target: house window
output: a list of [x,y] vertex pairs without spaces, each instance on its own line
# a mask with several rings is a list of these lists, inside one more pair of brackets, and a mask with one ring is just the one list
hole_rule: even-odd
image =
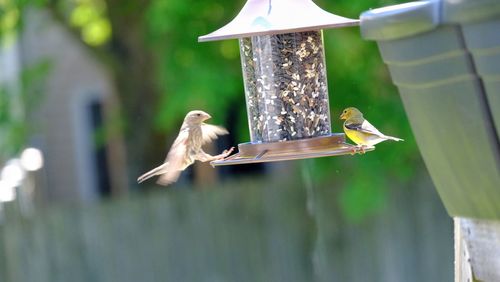
[[92,100],[87,106],[87,115],[90,126],[91,132],[89,135],[92,139],[90,143],[92,146],[91,150],[92,167],[95,177],[96,193],[103,197],[109,196],[111,193],[111,188],[109,166],[106,147],[106,141],[104,138],[104,127],[102,103],[98,100]]

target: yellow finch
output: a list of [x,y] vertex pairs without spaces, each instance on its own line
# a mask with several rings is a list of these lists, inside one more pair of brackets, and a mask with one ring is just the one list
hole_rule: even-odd
[[203,123],[212,116],[202,111],[196,110],[188,113],[185,118],[178,135],[170,149],[163,164],[140,176],[137,181],[140,183],[154,176],[159,175],[157,183],[163,185],[167,185],[176,181],[182,171],[192,164],[197,160],[204,162],[222,159],[228,156],[235,148],[231,148],[216,156],[211,156],[203,151],[202,145],[216,139],[218,135],[225,135],[229,132],[223,127]]
[[364,118],[362,113],[358,109],[353,107],[349,107],[344,110],[340,116],[340,119],[345,120],[343,127],[345,134],[354,142],[361,148],[362,152],[364,152],[363,148],[367,147],[371,148],[375,145],[379,143],[387,140],[400,141],[405,141],[402,139],[385,135],[378,130]]

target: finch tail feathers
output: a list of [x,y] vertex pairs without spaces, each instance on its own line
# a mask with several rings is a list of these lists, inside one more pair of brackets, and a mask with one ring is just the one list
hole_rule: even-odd
[[138,183],[141,183],[150,178],[157,175],[161,174],[165,172],[165,168],[167,167],[168,163],[165,163],[147,172],[140,176],[137,180]]
[[397,141],[404,141],[404,139],[399,138],[391,136],[387,136],[387,134],[385,137],[390,140]]

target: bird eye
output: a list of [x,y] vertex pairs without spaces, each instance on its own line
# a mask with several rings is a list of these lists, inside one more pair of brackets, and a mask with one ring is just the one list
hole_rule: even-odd
[[344,110],[344,113],[347,113],[347,110]]
[[200,112],[199,114],[198,112],[197,116],[201,116]]

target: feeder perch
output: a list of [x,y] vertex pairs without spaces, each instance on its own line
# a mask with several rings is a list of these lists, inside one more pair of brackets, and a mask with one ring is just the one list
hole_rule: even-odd
[[[324,11],[309,0],[248,0],[239,14],[227,25],[212,33],[199,37],[200,42],[227,39],[238,39],[239,42],[251,142],[239,144],[238,153],[226,159],[212,162],[213,166],[278,161],[351,154],[360,152],[360,148],[346,143],[344,133],[332,133],[322,32],[323,28],[337,28],[358,25],[358,20],[341,17]],[[367,148],[363,151],[370,151],[374,148]]]

